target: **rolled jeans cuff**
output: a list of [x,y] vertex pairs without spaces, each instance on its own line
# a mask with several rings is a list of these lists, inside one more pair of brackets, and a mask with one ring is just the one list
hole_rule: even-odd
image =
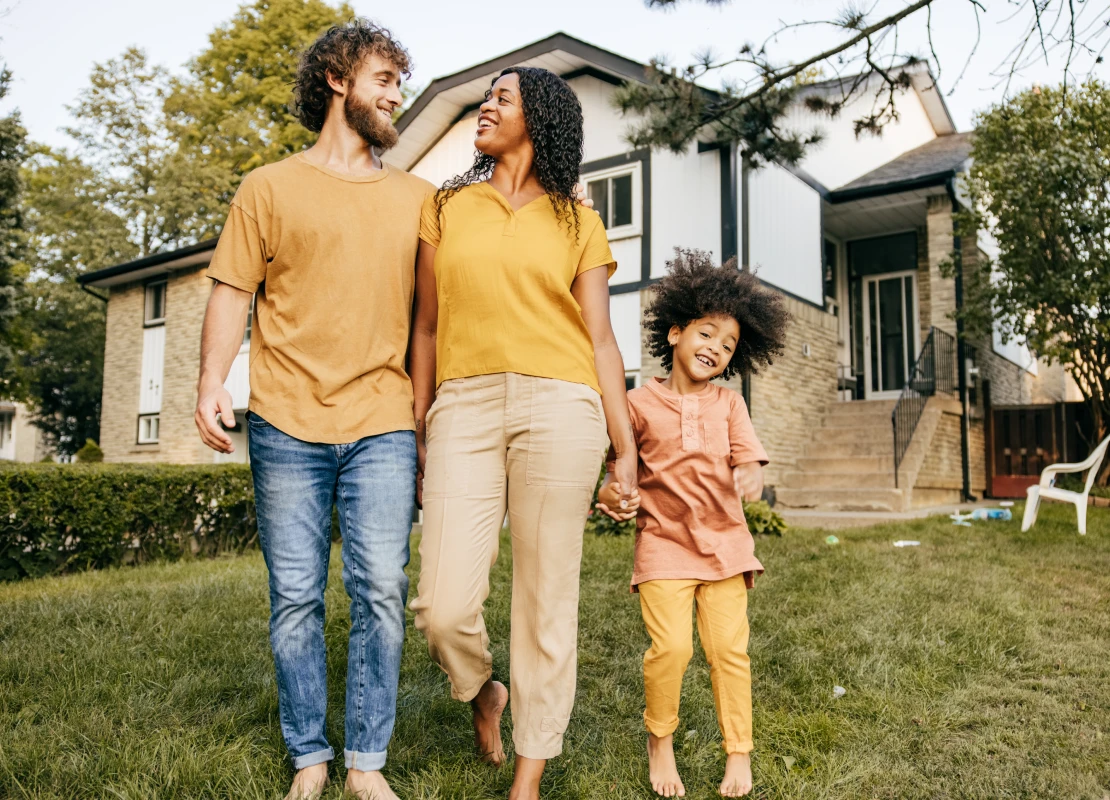
[[333,759],[335,754],[333,748],[329,748],[304,755],[293,757],[293,765],[296,770],[304,769],[318,764],[327,762]]
[[354,769],[362,771],[379,771],[386,765],[387,754],[385,751],[374,753],[370,753],[347,750],[344,750],[345,760],[345,765],[347,769]]

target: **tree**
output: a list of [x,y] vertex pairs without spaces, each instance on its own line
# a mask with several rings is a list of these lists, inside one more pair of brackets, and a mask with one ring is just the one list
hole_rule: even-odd
[[80,158],[39,146],[32,147],[24,174],[24,219],[27,236],[24,293],[19,320],[21,372],[34,408],[32,418],[58,453],[70,456],[88,439],[98,440],[103,367],[105,308],[102,302],[81,290],[75,279],[87,270],[131,259],[139,253],[125,219],[115,210],[113,193],[116,186]]
[[[745,43],[736,54],[719,57],[708,48],[680,71],[659,58],[651,62],[646,82],[629,82],[619,89],[615,100],[622,111],[637,117],[627,139],[634,145],[683,150],[698,137],[725,142],[740,142],[745,154],[756,163],[766,159],[795,164],[820,137],[816,131],[799,131],[785,124],[785,117],[815,67],[829,76],[824,92],[802,94],[809,111],[836,116],[856,98],[870,94],[874,100],[853,123],[857,134],[879,134],[887,124],[897,119],[899,97],[910,87],[913,70],[926,63],[938,79],[943,67],[933,48],[932,0],[915,0],[876,21],[860,5],[850,5],[832,19],[785,23],[760,44]],[[1037,59],[1062,58],[1065,84],[1081,63],[1101,64],[1110,11],[1108,4],[1075,3],[1070,0],[1009,0],[1009,13],[1023,16],[1024,34],[994,72],[1008,91],[1011,80]],[[801,28],[828,28],[838,40],[822,51],[787,63],[776,60],[769,51],[784,33]],[[929,43],[929,56],[904,50],[904,26],[919,25]],[[963,0],[977,27],[985,8],[979,0]],[[649,8],[672,9],[683,0],[644,0]],[[715,76],[726,76],[717,92],[708,92],[701,86]],[[690,0],[710,5],[723,5],[731,0]]]
[[[26,133],[22,126],[18,111],[0,119],[0,396],[9,397],[19,396],[21,392],[18,381],[14,379],[16,370],[14,361],[16,333],[14,322],[18,306],[18,282],[15,267],[22,246],[20,199],[22,184],[19,167],[25,156]],[[11,72],[0,65],[0,100],[8,94],[11,78]]]
[[1110,86],[1092,80],[1079,86],[1029,90],[979,115],[967,183],[971,209],[958,216],[960,234],[973,237],[980,228],[991,231],[998,245],[998,258],[964,265],[968,277],[965,322],[969,332],[989,336],[992,319],[1000,323],[1003,339],[1025,341],[1036,354],[1063,364],[1077,381],[1094,419],[1097,441],[1104,437],[1110,424],[1110,125]]
[[184,164],[226,177],[218,195],[218,213],[209,218],[205,231],[208,235],[218,230],[227,202],[243,176],[256,167],[288,157],[312,145],[316,135],[303,128],[292,114],[292,90],[300,55],[326,28],[351,20],[355,12],[344,2],[336,8],[320,0],[255,0],[240,7],[230,21],[210,34],[208,49],[188,63],[189,78],[174,82],[165,104]]

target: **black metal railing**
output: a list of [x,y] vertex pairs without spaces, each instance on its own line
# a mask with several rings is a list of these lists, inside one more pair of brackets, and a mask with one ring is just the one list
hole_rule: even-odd
[[904,387],[892,413],[892,422],[894,441],[894,467],[895,487],[899,485],[898,472],[915,430],[930,397],[938,393],[954,393],[957,389],[957,343],[955,337],[933,326],[910,372],[910,376]]

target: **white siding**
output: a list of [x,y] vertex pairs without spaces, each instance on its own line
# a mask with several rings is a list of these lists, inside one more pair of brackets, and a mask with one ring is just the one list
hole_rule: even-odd
[[835,189],[871,171],[904,153],[936,138],[936,133],[916,92],[911,89],[899,94],[896,101],[899,118],[885,126],[880,137],[868,134],[854,135],[853,121],[868,114],[876,102],[874,92],[866,89],[843,109],[835,119],[809,112],[800,102],[788,116],[786,127],[802,132],[809,132],[816,128],[824,134],[823,141],[809,150],[799,166],[829,189]]
[[617,270],[610,280],[610,285],[626,284],[641,280],[642,248],[642,236],[635,236],[610,242],[610,248],[617,263]]
[[684,154],[676,155],[669,152],[653,152],[651,156],[651,277],[662,277],[666,270],[665,262],[671,258],[675,247],[691,248],[709,251],[715,260],[720,258],[721,230],[720,194],[721,190],[719,153],[715,150],[699,154],[693,144]]
[[140,393],[140,414],[157,413],[161,411],[165,345],[165,326],[159,325],[144,329]]
[[235,358],[223,387],[232,395],[232,406],[234,410],[245,410],[248,405],[250,392],[249,381],[249,346],[245,346]]
[[822,261],[821,199],[819,194],[784,168],[771,164],[751,171],[748,178],[749,216],[749,262],[763,280],[793,294],[819,304],[823,304]]
[[640,307],[640,292],[634,291],[611,296],[610,305],[611,322],[617,342],[623,358],[626,371],[640,370],[642,365],[641,352]]
[[612,105],[612,95],[616,87],[592,77],[584,76],[569,82],[582,104],[584,123],[584,161],[589,162],[625,153],[632,148],[622,138],[629,124]]
[[477,110],[453,125],[441,139],[413,166],[410,172],[429,181],[438,187],[450,178],[467,170],[473,162],[475,154],[474,137],[476,130]]

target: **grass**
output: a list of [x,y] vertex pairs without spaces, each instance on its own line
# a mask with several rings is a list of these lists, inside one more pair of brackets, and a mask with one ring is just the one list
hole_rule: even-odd
[[[751,596],[756,752],[753,760],[758,798],[1110,798],[1110,513],[1092,509],[1088,537],[1076,536],[1073,511],[1048,504],[1033,532],[1020,534],[1017,522],[955,527],[943,519],[837,533],[842,543],[828,547],[823,532],[799,530],[756,544],[767,571]],[[267,605],[263,559],[251,556],[107,571],[0,586],[0,798],[279,798],[291,775],[278,730],[275,686],[266,633]],[[641,655],[647,644],[635,597],[627,593],[631,540],[587,537],[583,572],[578,696],[564,757],[552,763],[545,781],[545,798],[639,798],[651,796],[643,752]],[[450,700],[444,677],[429,661],[420,635],[410,629],[404,656],[398,723],[387,774],[402,798],[480,798],[505,796],[512,771],[493,771],[473,761],[466,708]],[[699,651],[687,675],[678,759],[691,798],[713,798],[723,765],[705,660]],[[329,591],[330,739],[341,749],[347,615],[336,551]],[[507,540],[495,572],[488,616],[497,670],[507,675],[509,549]],[[894,539],[920,539],[920,549],[893,549]],[[848,689],[843,699],[832,698],[834,684]],[[332,775],[342,785],[341,764]]]

